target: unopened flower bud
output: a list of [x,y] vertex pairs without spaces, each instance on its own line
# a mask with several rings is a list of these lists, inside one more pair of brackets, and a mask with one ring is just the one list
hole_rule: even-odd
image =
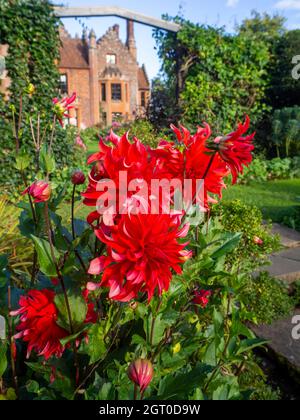
[[263,240],[257,236],[254,236],[253,238],[253,242],[258,245],[263,245]]
[[79,170],[78,170],[74,172],[71,177],[71,180],[74,185],[79,185],[84,184],[85,180],[85,176],[83,172]]
[[130,380],[136,384],[140,388],[140,392],[143,393],[150,383],[153,377],[153,367],[150,361],[146,359],[138,359],[133,362],[130,365],[128,369],[128,376]]
[[27,193],[33,198],[35,203],[44,202],[48,201],[50,197],[51,193],[51,188],[49,183],[45,181],[41,180],[42,181],[36,181],[33,183],[26,189],[22,192],[22,195],[27,194]]

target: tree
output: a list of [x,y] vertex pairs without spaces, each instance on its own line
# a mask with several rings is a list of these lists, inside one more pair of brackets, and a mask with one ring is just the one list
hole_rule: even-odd
[[244,19],[241,25],[237,27],[238,33],[263,41],[271,45],[275,43],[286,31],[284,26],[286,19],[278,14],[275,14],[272,16],[267,13],[260,14],[260,13],[254,10],[251,13],[251,18]]
[[270,94],[271,102],[274,108],[291,107],[295,105],[299,105],[300,89],[300,81],[298,78],[294,78],[292,74],[293,69],[299,61],[297,58],[293,60],[293,58],[299,56],[300,34],[300,30],[293,30],[285,33],[278,42],[275,49],[276,59],[274,66],[271,72],[271,79]]
[[188,125],[194,125],[206,121],[217,126],[217,131],[222,132],[230,128],[239,120],[243,119],[245,113],[249,114],[253,122],[257,121],[265,111],[266,107],[263,102],[265,90],[267,83],[267,74],[266,70],[270,56],[268,49],[264,42],[250,38],[242,34],[234,35],[228,35],[223,28],[215,28],[191,23],[182,19],[175,18],[174,20],[181,23],[182,27],[176,36],[160,31],[155,32],[159,56],[162,61],[162,70],[165,75],[168,86],[173,86],[174,91],[177,91],[178,105],[181,111],[181,120]]

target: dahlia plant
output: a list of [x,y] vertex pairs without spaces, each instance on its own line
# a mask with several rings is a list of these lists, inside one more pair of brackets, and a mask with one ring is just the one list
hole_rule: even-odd
[[[55,168],[52,151],[56,124],[62,124],[75,99],[75,94],[69,98],[55,99],[49,135],[45,135],[37,171],[28,186],[26,179],[20,193],[20,231],[33,244],[35,251],[30,277],[16,272],[11,276],[12,267],[2,264],[0,299],[6,321],[6,336],[0,340],[0,393],[3,400],[12,394],[21,399],[230,399],[241,399],[251,395],[251,390],[242,389],[240,378],[244,371],[255,366],[250,349],[262,344],[244,324],[248,314],[239,300],[239,292],[245,277],[238,267],[227,264],[226,255],[234,251],[241,234],[226,232],[210,215],[211,206],[220,200],[230,173],[234,182],[251,160],[253,134],[245,135],[249,128],[249,117],[232,133],[213,139],[210,127],[206,124],[191,134],[184,126],[174,127],[174,142],[162,140],[155,150],[136,138],[130,139],[128,133],[119,138],[112,130],[107,137],[99,140],[99,151],[88,158],[88,164],[92,165],[86,186],[84,173],[75,171],[69,182],[74,185],[70,209],[70,220],[63,220],[59,211],[65,199],[64,190],[54,189],[50,181]],[[75,219],[74,205],[79,196],[89,211],[87,221]],[[18,151],[16,167],[22,172],[27,159]],[[167,183],[171,186],[168,190],[156,188]],[[188,186],[188,192],[179,189],[183,184]],[[178,207],[178,189],[181,200]]]

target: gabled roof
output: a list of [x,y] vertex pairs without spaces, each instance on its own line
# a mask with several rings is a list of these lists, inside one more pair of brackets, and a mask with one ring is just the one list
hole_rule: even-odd
[[138,88],[142,90],[150,90],[150,85],[146,70],[145,66],[144,65],[138,69]]
[[68,68],[89,68],[88,57],[88,52],[87,47],[83,41],[79,38],[72,38],[65,29],[64,27],[60,27],[60,36],[62,44],[60,48],[60,62],[59,67]]

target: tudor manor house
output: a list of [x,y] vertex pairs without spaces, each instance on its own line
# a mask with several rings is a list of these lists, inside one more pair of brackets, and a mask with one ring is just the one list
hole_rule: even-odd
[[[84,128],[97,125],[109,126],[115,121],[131,121],[140,116],[144,115],[150,96],[150,85],[144,65],[140,67],[137,61],[137,51],[134,33],[134,22],[127,19],[127,37],[125,45],[119,37],[119,25],[115,25],[107,30],[103,36],[98,39],[93,29],[88,33],[84,30],[81,37],[71,37],[64,27],[60,27],[60,35],[61,41],[59,69],[60,76],[59,89],[61,96],[77,93],[77,97],[74,109],[71,110],[69,123],[80,128]],[[9,81],[3,79],[1,89],[7,92]],[[2,45],[2,54],[7,52],[6,47]]]

